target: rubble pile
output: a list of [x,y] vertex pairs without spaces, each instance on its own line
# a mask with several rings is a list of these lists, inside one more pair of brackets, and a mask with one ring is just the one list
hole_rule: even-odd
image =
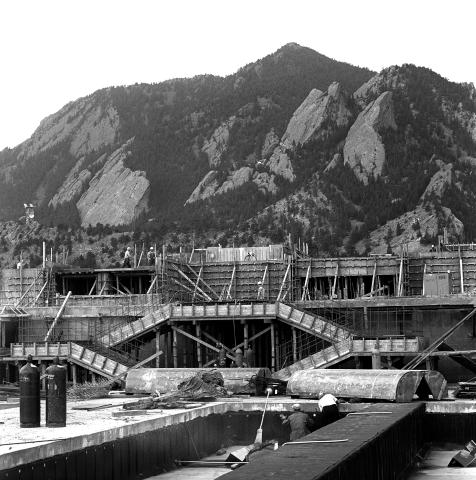
[[127,410],[142,409],[171,408],[182,408],[184,403],[190,401],[209,401],[221,397],[231,396],[229,392],[225,389],[223,375],[218,371],[215,370],[210,372],[206,371],[198,372],[193,376],[179,384],[177,391],[164,395],[157,394],[135,402],[126,404],[122,407]]

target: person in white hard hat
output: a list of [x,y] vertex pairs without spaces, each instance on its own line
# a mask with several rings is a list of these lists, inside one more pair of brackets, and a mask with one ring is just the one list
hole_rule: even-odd
[[309,434],[310,430],[309,428],[311,421],[307,413],[302,412],[300,404],[292,404],[293,413],[287,417],[283,414],[280,415],[281,420],[283,425],[289,424],[291,429],[290,438],[290,442],[298,439]]
[[257,298],[259,300],[263,300],[264,298],[264,288],[261,281],[258,281],[258,285]]
[[318,405],[322,415],[322,422],[323,426],[330,424],[339,419],[338,401],[336,397],[331,394],[326,394],[323,392],[319,392],[318,399]]
[[154,247],[150,247],[149,251],[147,253],[147,257],[148,265],[151,266],[155,265],[155,257],[156,259]]
[[124,256],[123,267],[126,268],[131,268],[131,257],[132,253],[130,245],[126,250]]

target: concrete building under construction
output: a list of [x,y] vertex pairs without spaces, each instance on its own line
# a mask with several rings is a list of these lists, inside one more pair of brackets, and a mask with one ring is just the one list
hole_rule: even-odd
[[311,368],[403,368],[411,362],[441,371],[449,381],[465,380],[475,375],[476,327],[473,315],[476,303],[476,252],[469,245],[413,256],[404,254],[362,257],[314,258],[299,249],[276,244],[266,247],[227,248],[216,247],[175,255],[159,255],[154,266],[137,266],[130,268],[86,269],[50,263],[35,269],[4,269],[0,273],[0,381],[13,382],[17,380],[19,362],[31,354],[44,370],[56,355],[68,362],[68,379],[74,383],[101,377],[121,379],[132,368],[155,366],[172,368],[213,366],[221,359],[228,366],[270,367],[275,378],[287,380],[294,371]]

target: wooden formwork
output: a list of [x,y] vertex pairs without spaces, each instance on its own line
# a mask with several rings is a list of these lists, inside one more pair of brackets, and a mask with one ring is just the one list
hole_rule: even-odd
[[[220,300],[275,300],[278,296],[283,281],[287,266],[283,261],[271,260],[264,261],[226,262],[213,262],[202,264],[180,265],[169,267],[169,276],[176,285],[180,283],[185,286],[188,293],[195,301],[208,300],[207,296],[215,301]],[[262,294],[259,295],[259,281],[262,285]],[[188,279],[183,274],[187,275]]]

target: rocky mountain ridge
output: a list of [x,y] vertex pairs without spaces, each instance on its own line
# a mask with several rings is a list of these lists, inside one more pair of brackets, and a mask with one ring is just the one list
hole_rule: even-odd
[[476,204],[473,175],[476,164],[476,95],[473,85],[453,83],[424,68],[407,65],[390,67],[377,74],[332,60],[297,44],[291,44],[225,78],[207,76],[168,81],[161,84],[108,88],[71,103],[43,121],[32,137],[14,149],[0,151],[0,220],[20,217],[23,203],[35,202],[41,223],[88,227],[98,224],[146,230],[166,239],[175,232],[193,232],[197,241],[229,243],[283,241],[288,233],[314,243],[320,253],[361,253],[370,249],[397,249],[404,241],[432,241],[445,227],[453,239],[462,241],[476,235],[476,222],[470,213]]

